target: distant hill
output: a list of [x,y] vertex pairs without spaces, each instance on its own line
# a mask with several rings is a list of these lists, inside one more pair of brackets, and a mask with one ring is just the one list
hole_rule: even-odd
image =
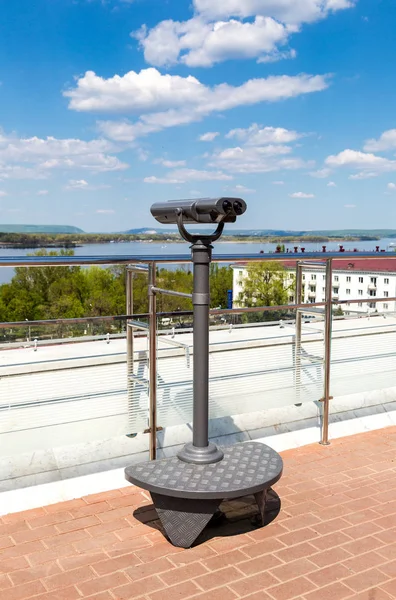
[[174,230],[160,229],[158,231],[155,229],[147,227],[143,227],[145,228],[140,228],[132,229],[125,231],[119,233],[135,235],[142,234],[146,234],[167,233],[175,233],[178,229]]
[[[297,230],[265,229],[257,229],[245,230],[226,228],[223,235],[241,236],[276,237],[282,238],[283,237],[323,236],[340,238],[349,237],[354,237],[359,238],[363,236],[372,236],[380,238],[391,238],[396,237],[396,230],[390,229],[351,229],[329,230]],[[148,235],[153,234],[171,234],[177,233],[177,227],[170,228],[143,228],[131,229],[122,233],[140,235],[144,234]],[[207,232],[208,228],[197,228],[191,227],[192,231],[199,233]]]
[[12,224],[0,224],[0,233],[18,233],[47,234],[73,234],[84,233],[82,229],[74,226],[62,225],[30,225],[22,224],[24,225]]

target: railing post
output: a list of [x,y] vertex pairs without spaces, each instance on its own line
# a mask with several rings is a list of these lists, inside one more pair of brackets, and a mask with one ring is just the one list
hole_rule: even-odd
[[149,432],[150,436],[149,447],[149,452],[150,460],[155,460],[157,452],[157,444],[156,440],[157,428],[157,323],[156,292],[152,289],[156,284],[156,262],[149,263],[148,282],[149,312],[149,403]]
[[[132,403],[134,383],[132,378],[134,366],[134,339],[133,330],[128,318],[126,324],[127,355],[127,393],[129,414],[129,418],[133,409]],[[133,270],[127,266],[126,269],[126,315],[133,315]]]
[[[301,379],[301,344],[302,322],[302,316],[301,309],[296,309],[295,341],[295,382],[296,404],[300,405]],[[296,263],[296,283],[295,304],[298,305],[302,304],[302,264],[299,262]]]
[[330,390],[331,349],[332,335],[332,259],[327,259],[326,264],[326,273],[325,296],[326,305],[325,310],[324,335],[324,384],[323,397],[322,438],[320,443],[323,445],[329,445],[329,426]]

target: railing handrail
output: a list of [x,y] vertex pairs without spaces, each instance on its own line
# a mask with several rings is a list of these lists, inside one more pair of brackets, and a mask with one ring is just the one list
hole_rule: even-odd
[[[106,265],[125,264],[135,263],[140,264],[157,264],[191,263],[191,254],[150,255],[116,255],[86,256],[12,256],[0,258],[0,267],[5,267],[62,266]],[[343,260],[372,258],[381,259],[392,258],[396,259],[396,252],[361,251],[357,252],[341,252],[337,251],[321,252],[312,251],[301,253],[279,253],[229,254],[213,254],[213,262],[237,263],[241,261],[246,262],[279,261],[299,261],[304,260],[322,261],[328,259],[336,259]]]

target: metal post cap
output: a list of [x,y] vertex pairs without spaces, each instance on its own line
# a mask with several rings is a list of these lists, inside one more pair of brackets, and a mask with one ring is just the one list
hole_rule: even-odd
[[202,447],[195,446],[191,443],[187,443],[183,448],[177,455],[180,460],[187,463],[196,464],[210,464],[218,462],[222,460],[224,456],[223,451],[218,448],[215,444],[209,442],[208,446]]

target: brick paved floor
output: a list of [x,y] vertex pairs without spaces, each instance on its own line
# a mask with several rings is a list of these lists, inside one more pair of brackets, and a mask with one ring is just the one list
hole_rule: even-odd
[[275,488],[282,500],[282,508],[277,518],[264,528],[256,528],[250,523],[253,507],[251,501],[235,501],[225,506],[229,522],[218,528],[207,529],[199,545],[189,550],[176,549],[163,538],[148,495],[135,487],[129,487],[3,517],[0,521],[0,600],[76,600],[82,598],[97,600],[120,600],[136,598],[148,600],[231,600],[242,598],[253,600],[285,600],[293,598],[308,600],[384,600],[396,597],[396,427],[336,440],[328,447],[313,445],[283,453],[285,464],[284,476]]

